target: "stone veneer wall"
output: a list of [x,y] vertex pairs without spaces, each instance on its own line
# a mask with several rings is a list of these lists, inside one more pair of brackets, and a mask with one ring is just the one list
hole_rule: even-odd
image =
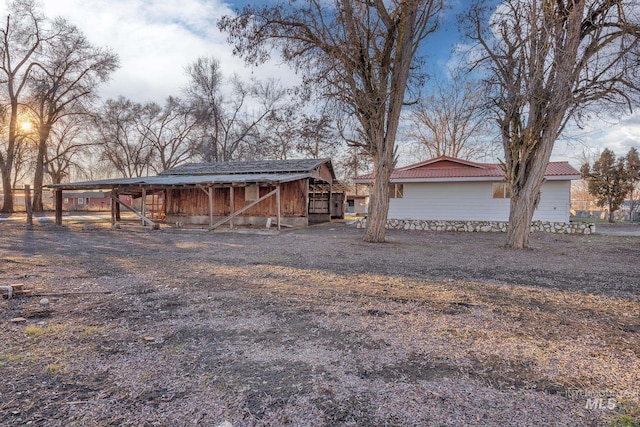
[[[498,221],[458,221],[436,220],[413,220],[387,219],[386,229],[413,230],[437,231],[474,232],[507,232],[508,222]],[[563,234],[593,234],[595,231],[595,224],[578,222],[576,223],[566,223],[534,221],[531,226],[531,232],[543,232]],[[366,218],[361,218],[356,221],[356,228],[366,228]]]

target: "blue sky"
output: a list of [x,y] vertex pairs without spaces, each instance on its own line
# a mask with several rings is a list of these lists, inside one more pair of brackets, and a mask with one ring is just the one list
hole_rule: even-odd
[[[119,54],[122,67],[114,75],[110,84],[103,89],[102,94],[106,99],[122,95],[140,102],[151,100],[161,102],[169,95],[178,95],[186,83],[185,67],[200,56],[213,54],[221,61],[223,73],[228,77],[236,73],[245,78],[253,76],[281,78],[285,83],[298,80],[291,71],[274,60],[256,69],[246,67],[241,59],[233,57],[225,35],[219,32],[215,24],[218,18],[247,3],[245,0],[234,3],[210,0],[41,0],[48,17],[64,16],[79,27],[94,44],[109,47]],[[569,160],[578,167],[584,149],[595,151],[604,147],[611,148],[620,156],[640,140],[640,115],[627,117],[614,117],[606,123],[598,120],[591,121],[588,128],[574,131],[575,137],[570,139],[568,144],[560,142],[554,152],[554,160]],[[444,16],[440,30],[424,42],[427,62],[441,71],[445,65],[458,39],[456,15],[466,7],[467,2],[463,0],[449,1],[451,8]]]

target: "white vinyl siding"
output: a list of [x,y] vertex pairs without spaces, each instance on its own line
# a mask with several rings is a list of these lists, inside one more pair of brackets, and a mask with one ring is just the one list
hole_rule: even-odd
[[564,222],[568,223],[570,220],[570,197],[571,181],[547,181],[542,186],[541,193],[541,201],[539,206],[534,215],[533,219],[537,220],[555,222]]
[[[510,199],[504,198],[493,198],[492,182],[431,182],[429,183],[404,183],[404,191],[403,198],[395,199],[390,199],[388,219],[446,220],[481,221],[508,221],[510,203]],[[569,222],[570,181],[548,181],[543,184],[540,204],[534,215],[534,220],[557,222]]]

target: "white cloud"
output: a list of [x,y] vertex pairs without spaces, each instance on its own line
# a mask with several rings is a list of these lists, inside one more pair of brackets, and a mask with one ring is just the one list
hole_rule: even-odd
[[631,147],[640,148],[640,112],[620,117],[600,118],[594,117],[584,124],[583,128],[579,129],[574,126],[567,129],[564,137],[557,141],[552,156],[552,160],[568,160],[575,166],[580,166],[586,156],[592,159],[607,148],[611,150],[619,157],[626,155]]
[[[216,23],[221,16],[234,13],[227,5],[216,0],[43,0],[45,14],[49,17],[61,16],[78,26],[92,43],[98,46],[108,47],[120,56],[121,68],[113,74],[110,84],[102,89],[101,93],[104,98],[113,98],[121,95],[140,102],[150,100],[161,102],[169,95],[179,95],[186,82],[185,67],[201,56],[212,55],[220,59],[223,75],[230,77],[234,72],[247,79],[257,73],[255,69],[247,67],[241,59],[232,55],[232,47],[226,43],[226,35],[217,30]],[[259,68],[260,78],[285,76],[284,82],[298,81],[287,67],[279,67],[273,61]]]
[[632,114],[625,116],[618,120],[614,119],[608,121],[614,124],[608,125],[604,122],[594,128],[594,134],[588,138],[587,142],[591,146],[601,150],[608,148],[612,150],[618,156],[622,156],[626,154],[632,146],[640,149],[640,113],[636,112]]

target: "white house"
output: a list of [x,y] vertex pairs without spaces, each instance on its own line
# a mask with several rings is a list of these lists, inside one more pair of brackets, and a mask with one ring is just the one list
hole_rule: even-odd
[[[478,163],[446,156],[432,159],[397,169],[391,175],[390,201],[388,217],[388,225],[404,228],[434,229],[446,225],[433,223],[447,221],[446,229],[472,231],[489,231],[487,223],[492,221],[496,232],[506,230],[510,210],[509,191],[502,168],[497,164]],[[547,168],[544,182],[541,189],[541,199],[533,218],[533,222],[548,224],[552,229],[556,224],[569,224],[571,180],[580,179],[580,173],[567,162],[550,162]],[[356,177],[354,183],[373,183],[373,174]]]

